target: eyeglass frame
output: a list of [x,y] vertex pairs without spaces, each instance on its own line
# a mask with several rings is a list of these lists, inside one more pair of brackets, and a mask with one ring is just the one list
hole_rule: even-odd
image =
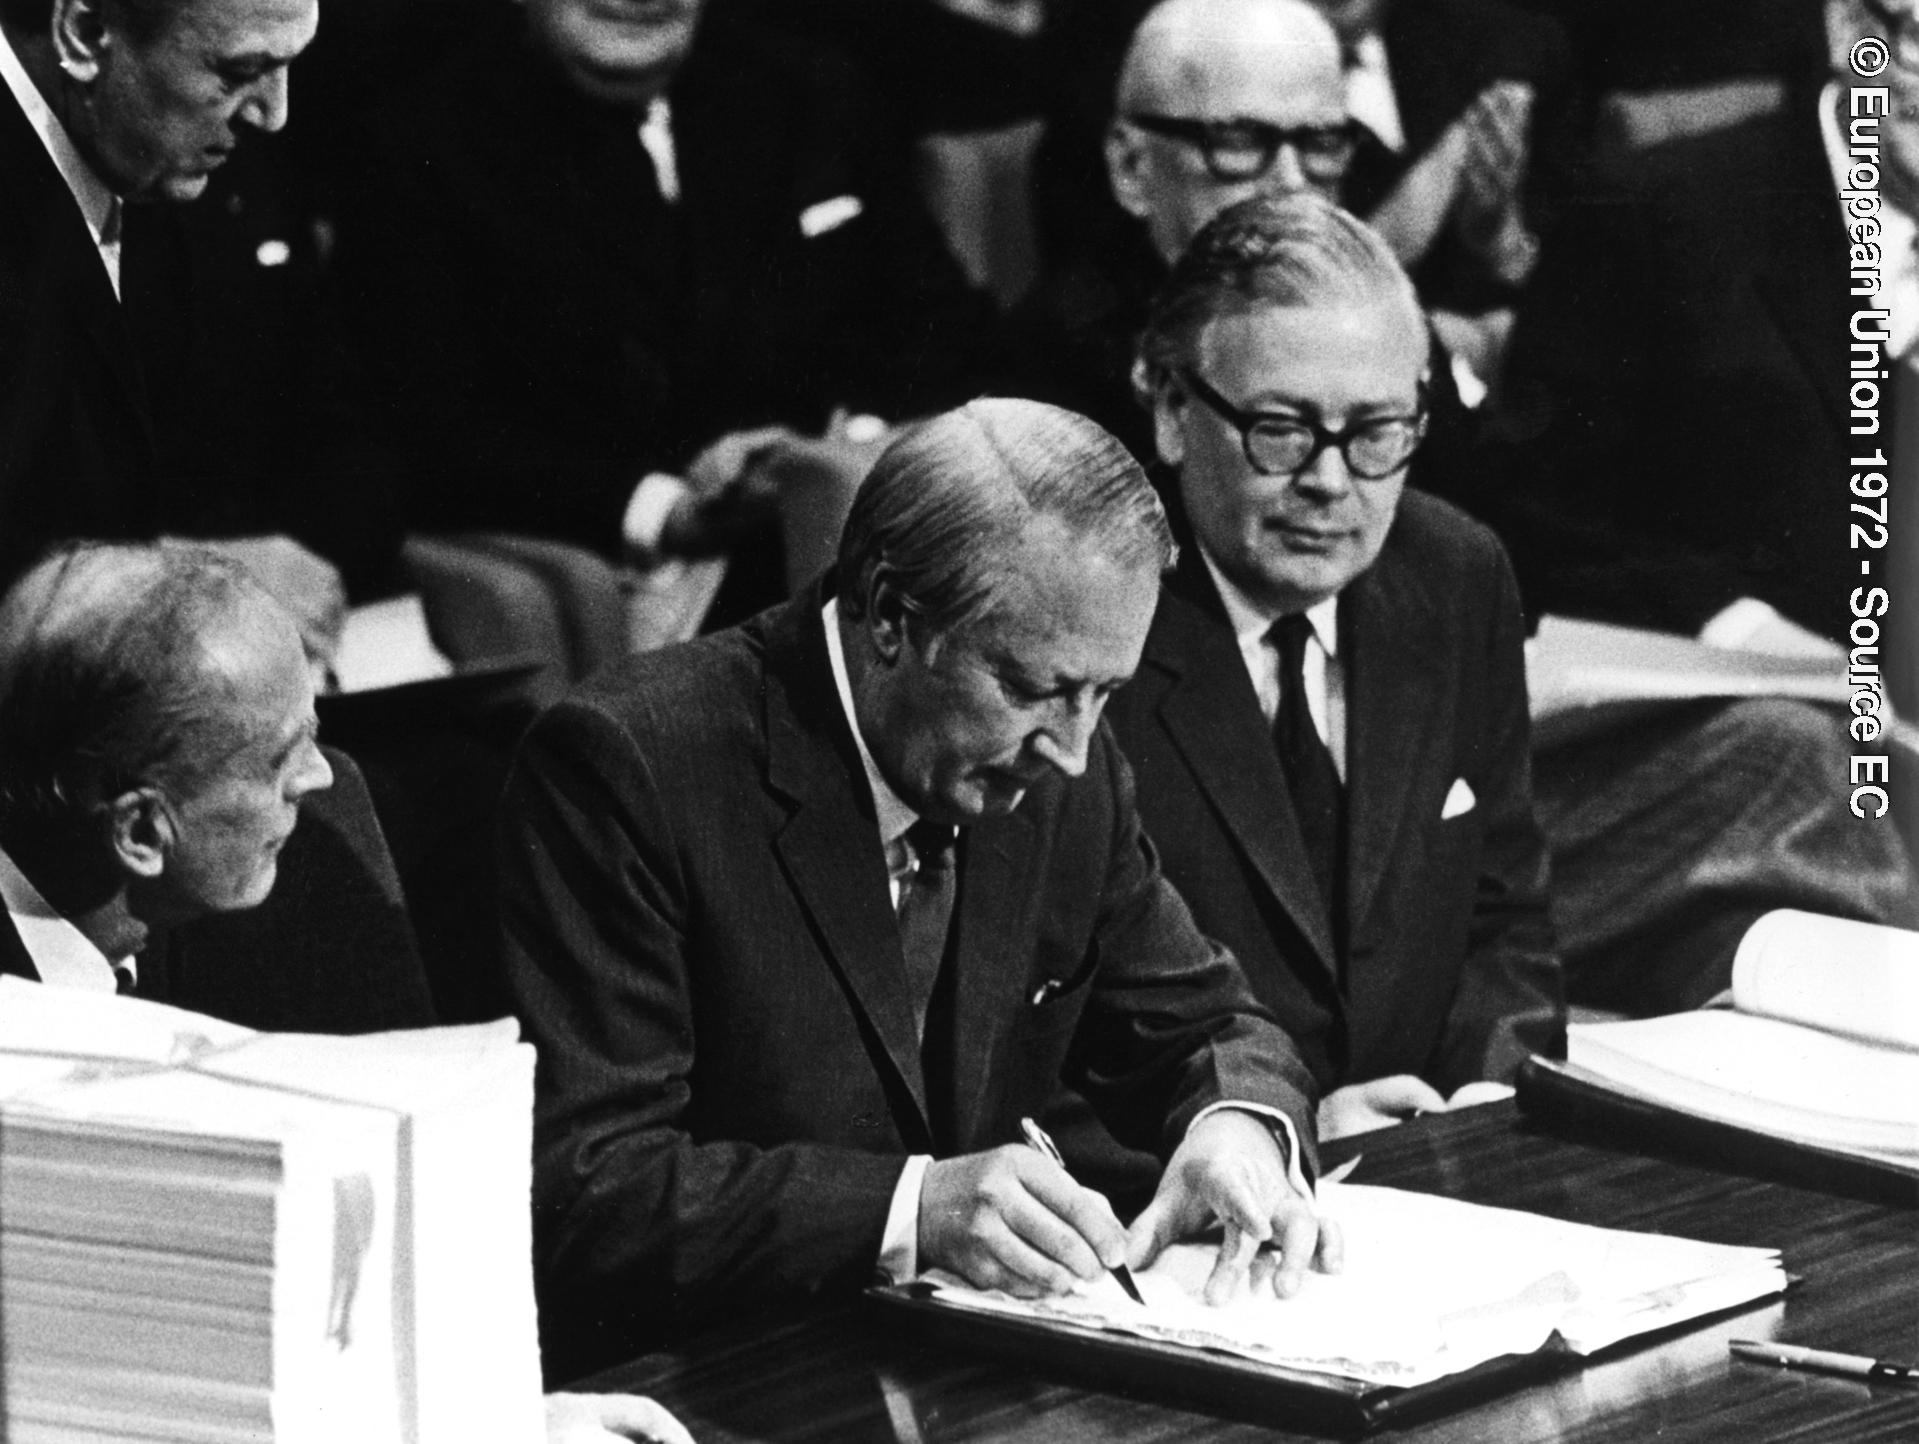
[[[1197,149],[1211,178],[1222,183],[1242,183],[1260,179],[1272,170],[1282,148],[1290,146],[1298,157],[1301,170],[1315,180],[1338,180],[1344,176],[1358,148],[1360,133],[1357,123],[1349,119],[1335,124],[1287,127],[1251,118],[1220,120],[1172,116],[1147,112],[1129,112],[1120,119],[1148,133],[1183,142]],[[1228,133],[1237,131],[1247,135],[1250,149],[1256,146],[1263,158],[1255,168],[1243,170],[1222,166],[1218,155]],[[1344,142],[1344,153],[1335,160],[1320,152],[1323,167],[1315,165],[1310,138],[1332,136]]]
[[1889,48],[1894,61],[1900,68],[1910,72],[1919,73],[1919,12],[1902,12],[1893,10],[1882,0],[1860,0],[1861,7],[1888,31]]
[[[1386,481],[1404,471],[1425,441],[1430,420],[1428,383],[1423,377],[1418,384],[1414,413],[1361,418],[1335,430],[1304,414],[1253,411],[1238,407],[1209,384],[1190,366],[1175,367],[1174,375],[1200,401],[1239,431],[1242,452],[1249,466],[1259,475],[1294,479],[1306,472],[1329,447],[1336,447],[1350,477],[1362,482]],[[1349,449],[1351,442],[1370,429],[1385,424],[1411,425],[1414,433],[1413,443],[1402,459],[1386,471],[1371,475],[1356,466]],[[1308,432],[1314,444],[1298,465],[1290,469],[1268,469],[1253,455],[1253,434],[1262,423],[1284,425]]]

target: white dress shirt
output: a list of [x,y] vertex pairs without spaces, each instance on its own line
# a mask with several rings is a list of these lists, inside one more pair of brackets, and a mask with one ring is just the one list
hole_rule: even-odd
[[112,993],[117,991],[116,967],[132,976],[136,965],[130,957],[115,965],[69,920],[52,907],[6,852],[0,849],[0,897],[42,983],[46,985]]
[[86,162],[31,80],[5,35],[0,31],[0,75],[66,183],[79,208],[116,296],[120,295],[121,219],[122,202]]
[[1349,51],[1345,73],[1346,101],[1349,118],[1365,126],[1386,149],[1396,155],[1404,151],[1407,145],[1383,39],[1375,32],[1361,38]]
[[[1344,677],[1337,644],[1337,599],[1336,595],[1305,611],[1313,632],[1301,662],[1306,702],[1316,730],[1328,750],[1341,781],[1346,779],[1346,742]],[[1259,607],[1228,579],[1202,547],[1200,554],[1223,602],[1265,719],[1271,725],[1277,716],[1281,698],[1278,651],[1267,636],[1281,614]]]

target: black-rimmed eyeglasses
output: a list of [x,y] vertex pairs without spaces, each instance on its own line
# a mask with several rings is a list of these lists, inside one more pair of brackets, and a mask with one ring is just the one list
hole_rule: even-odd
[[1426,388],[1421,381],[1415,414],[1362,418],[1334,431],[1304,416],[1243,410],[1226,399],[1190,368],[1182,368],[1176,373],[1192,394],[1238,430],[1248,464],[1261,475],[1293,477],[1305,471],[1327,447],[1337,447],[1351,476],[1366,481],[1386,480],[1406,466],[1424,439],[1428,422]]
[[1322,182],[1342,179],[1357,147],[1357,129],[1349,122],[1288,128],[1253,119],[1211,120],[1132,112],[1123,118],[1137,128],[1191,145],[1198,150],[1212,178],[1226,183],[1258,180],[1270,170],[1282,146],[1293,149],[1305,176]]

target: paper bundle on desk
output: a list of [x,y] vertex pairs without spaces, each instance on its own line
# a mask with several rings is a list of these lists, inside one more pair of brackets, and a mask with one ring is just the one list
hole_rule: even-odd
[[1570,1223],[1532,1214],[1384,1187],[1326,1182],[1319,1189],[1320,1211],[1340,1221],[1346,1239],[1346,1267],[1337,1275],[1309,1273],[1296,1296],[1282,1301],[1263,1289],[1216,1308],[1203,1302],[1203,1290],[1217,1254],[1217,1244],[1175,1244],[1134,1277],[1147,1306],[1134,1305],[1108,1277],[1061,1298],[1033,1301],[975,1289],[939,1271],[925,1276],[939,1301],[965,1309],[1084,1327],[1230,1355],[1285,1369],[1406,1388],[1426,1384],[1504,1356],[1529,1354],[1554,1344],[1583,1356],[1621,1341],[1780,1293],[1786,1280],[1777,1250],[1725,1245]]
[[162,1440],[428,1444],[541,1438],[541,1392],[530,1264],[531,1052],[510,1022],[350,1038],[258,1033],[146,1001],[49,988],[0,978],[0,1354],[4,1355],[4,1437],[16,1444]]
[[1564,1071],[1640,1100],[1793,1143],[1858,1157],[1903,1172],[1919,1175],[1919,933],[1789,910],[1762,915],[1743,937],[1734,961],[1730,1009],[1715,1008],[1649,1019],[1572,1026]]

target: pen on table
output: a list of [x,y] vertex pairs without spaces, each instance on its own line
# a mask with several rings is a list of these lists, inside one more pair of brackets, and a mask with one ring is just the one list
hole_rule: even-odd
[[1731,1352],[1740,1358],[1781,1367],[1807,1369],[1837,1374],[1877,1383],[1919,1385],[1919,1365],[1895,1363],[1863,1356],[1763,1341],[1737,1339],[1729,1341]]
[[[1064,1160],[1053,1140],[1031,1117],[1021,1119],[1021,1131],[1027,1144],[1047,1157],[1064,1171],[1065,1165]],[[1144,1306],[1144,1300],[1124,1262],[1112,1267],[1109,1271],[1125,1292],[1134,1302]]]

